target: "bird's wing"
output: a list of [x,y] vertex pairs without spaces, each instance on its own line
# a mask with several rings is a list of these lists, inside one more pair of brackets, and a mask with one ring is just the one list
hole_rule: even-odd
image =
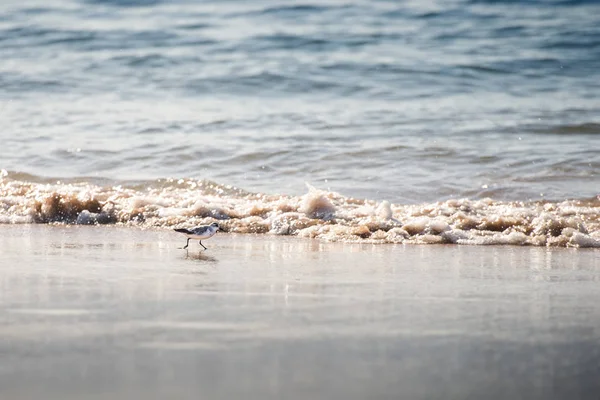
[[196,235],[200,235],[204,234],[208,232],[210,227],[208,226],[202,226],[192,229],[192,233]]

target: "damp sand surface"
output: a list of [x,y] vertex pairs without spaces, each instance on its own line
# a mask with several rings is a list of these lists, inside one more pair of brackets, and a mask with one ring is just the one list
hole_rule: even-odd
[[361,243],[327,243],[312,239],[266,235],[220,234],[205,242],[209,250],[201,252],[197,243],[190,244],[190,252],[179,249],[186,240],[170,230],[148,230],[106,226],[1,225],[0,234],[0,396],[3,400],[30,399],[283,399],[462,399],[466,398],[517,399],[594,398],[600,389],[600,289],[600,252],[596,249],[578,249],[502,246],[416,245],[377,245]]

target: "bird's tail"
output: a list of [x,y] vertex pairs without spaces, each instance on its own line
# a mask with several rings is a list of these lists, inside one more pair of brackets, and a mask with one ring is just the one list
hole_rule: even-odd
[[183,229],[181,228],[179,229],[174,229],[174,231],[181,233],[188,234],[192,233],[187,229]]

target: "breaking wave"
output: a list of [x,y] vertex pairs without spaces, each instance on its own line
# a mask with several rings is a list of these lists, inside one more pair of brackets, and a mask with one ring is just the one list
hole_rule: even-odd
[[25,180],[23,176],[2,171],[0,175],[0,223],[117,224],[127,226],[152,227],[188,227],[218,221],[224,232],[287,235],[333,241],[375,243],[502,245],[520,245],[574,247],[600,247],[600,198],[569,200],[558,202],[509,202],[490,199],[456,199],[432,203],[412,205],[392,204],[386,201],[351,198],[338,193],[318,189],[308,185],[308,192],[302,196],[275,195],[249,192],[233,187],[210,182],[187,179],[171,179],[124,185],[105,185],[86,182],[35,181]]

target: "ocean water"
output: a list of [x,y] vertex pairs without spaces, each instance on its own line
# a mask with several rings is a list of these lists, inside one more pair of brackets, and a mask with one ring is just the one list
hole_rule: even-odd
[[286,233],[335,240],[385,242],[502,243],[544,245],[600,246],[600,13],[600,5],[592,1],[313,1],[265,0],[261,1],[113,0],[62,1],[4,0],[0,10],[0,222],[112,223],[169,226],[220,220],[225,231]]

